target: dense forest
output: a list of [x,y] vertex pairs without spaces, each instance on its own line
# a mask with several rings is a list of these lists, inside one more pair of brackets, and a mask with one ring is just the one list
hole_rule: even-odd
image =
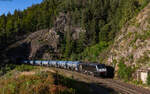
[[64,58],[71,59],[82,59],[90,58],[90,60],[96,61],[99,54],[103,49],[107,48],[111,44],[121,28],[127,21],[135,16],[149,1],[150,0],[42,0],[44,1],[40,4],[32,5],[32,6],[23,11],[15,10],[14,14],[1,15],[0,18],[0,48],[1,50],[8,46],[9,45],[21,39],[23,35],[43,29],[49,29],[53,27],[56,19],[59,13],[61,12],[70,14],[71,22],[69,23],[73,26],[79,26],[86,30],[86,33],[82,33],[79,40],[74,41],[70,38],[70,34],[68,31],[66,34],[63,41],[62,40],[60,48],[62,52],[63,54],[64,52]]

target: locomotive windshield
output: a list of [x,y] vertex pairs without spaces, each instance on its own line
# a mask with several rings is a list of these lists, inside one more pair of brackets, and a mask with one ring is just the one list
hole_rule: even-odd
[[105,65],[103,64],[99,64],[97,65],[98,69],[105,68]]

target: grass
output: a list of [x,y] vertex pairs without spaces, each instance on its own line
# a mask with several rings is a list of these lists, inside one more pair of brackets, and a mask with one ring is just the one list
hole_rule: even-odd
[[12,64],[7,64],[5,65],[0,67],[0,76],[1,76],[5,74],[15,68],[16,68],[16,65]]
[[49,73],[44,72],[46,73],[42,73],[39,75],[24,75],[20,76],[16,79],[17,78],[11,78],[7,80],[1,80],[0,83],[0,91],[4,93],[2,94],[72,94],[72,90],[64,86],[60,85],[56,85],[54,84],[55,78],[54,80],[53,74]]
[[80,82],[60,75],[49,72],[37,72],[37,73],[30,75],[19,75],[14,77],[14,76],[8,78],[2,79],[0,79],[0,93],[3,94],[88,94],[90,93],[90,89],[86,83]]
[[30,71],[37,68],[36,66],[29,65],[25,65],[23,64],[16,67],[17,72],[18,71],[22,71],[20,72],[26,71]]
[[136,85],[142,85],[143,84],[142,81],[141,81],[134,80],[130,82]]

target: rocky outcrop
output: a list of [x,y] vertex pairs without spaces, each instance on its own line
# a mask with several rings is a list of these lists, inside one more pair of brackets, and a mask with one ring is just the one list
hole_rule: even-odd
[[[46,29],[37,31],[30,34],[24,39],[21,40],[17,42],[12,45],[10,45],[7,49],[8,55],[14,58],[15,57],[19,57],[21,56],[26,59],[56,59],[60,57],[61,55],[59,51],[59,45],[61,41],[62,40],[65,33],[69,29],[71,36],[73,40],[76,40],[80,38],[79,36],[81,32],[87,32],[81,28],[81,27],[76,26],[72,26],[70,23],[69,25],[69,15],[64,13],[60,13],[55,22],[54,27],[50,29]],[[28,46],[23,46],[23,44],[25,44]],[[25,51],[29,52],[25,54]],[[18,50],[18,49],[22,49],[23,50]],[[17,53],[19,54],[16,54]]]
[[57,33],[52,29],[48,30],[41,30],[34,33],[33,33],[27,37],[26,42],[30,43],[31,44],[31,48],[29,57],[30,59],[33,58],[42,58],[42,53],[43,55],[45,51],[50,49],[54,49],[54,53],[57,49],[57,45],[59,44],[59,37],[61,36],[57,35]]
[[123,59],[126,65],[131,66],[139,67],[146,66],[150,66],[150,4],[148,4],[138,15],[127,23],[126,24],[121,30],[121,31],[117,36],[115,39],[114,43],[111,48],[110,51],[110,52],[106,60],[107,63],[109,64],[113,64],[113,61],[116,60],[118,61],[116,62],[120,62],[121,59]]

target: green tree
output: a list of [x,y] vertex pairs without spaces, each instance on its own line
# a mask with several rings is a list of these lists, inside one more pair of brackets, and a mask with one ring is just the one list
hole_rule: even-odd
[[72,47],[73,43],[71,39],[71,34],[69,30],[68,29],[66,37],[66,41],[65,54],[64,54],[66,58],[69,58],[72,52]]
[[79,39],[80,38],[79,40],[78,38],[76,45],[78,45],[74,48],[76,48],[76,53],[78,54],[84,51],[84,47],[85,48],[87,43],[86,42],[86,38],[87,40],[85,33],[86,32],[81,32],[80,35]]
[[6,45],[6,39],[7,41],[6,36],[6,16],[4,15],[3,14],[0,18],[0,46],[4,45],[5,43]]
[[118,76],[122,79],[126,80],[130,80],[131,76],[132,78],[132,73],[133,71],[131,67],[127,67],[124,63],[122,59],[118,65],[119,69],[118,70]]

